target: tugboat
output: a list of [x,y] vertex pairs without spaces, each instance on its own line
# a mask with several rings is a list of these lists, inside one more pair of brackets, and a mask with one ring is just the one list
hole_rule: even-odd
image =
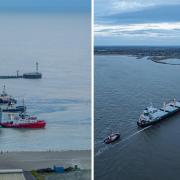
[[[7,128],[31,128],[35,129],[40,128],[44,128],[46,126],[46,122],[43,120],[38,120],[37,117],[28,115],[25,113],[21,113],[17,116],[13,117],[14,118],[9,121],[3,122],[2,123],[2,118],[1,119],[0,125],[2,126],[0,127]],[[1,113],[1,116],[2,117],[2,111]]]
[[104,141],[104,143],[109,144],[110,144],[116,141],[120,138],[120,134],[118,133],[110,133],[112,134],[108,136]]
[[0,105],[8,104],[11,103],[12,104],[16,104],[17,102],[17,101],[6,93],[6,89],[4,84],[2,94],[0,96]]
[[151,106],[146,108],[140,116],[139,120],[137,121],[137,125],[140,127],[146,127],[150,125],[154,124],[160,121],[172,116],[177,113],[180,112],[180,102],[174,99],[174,100],[166,104],[165,101],[163,107],[164,108],[157,109],[159,108],[154,108],[151,104]]

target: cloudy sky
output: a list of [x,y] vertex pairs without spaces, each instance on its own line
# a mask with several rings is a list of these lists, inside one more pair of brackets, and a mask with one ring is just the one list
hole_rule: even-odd
[[180,0],[124,0],[94,0],[95,2],[95,45],[180,45]]
[[90,11],[90,0],[0,0],[0,12],[9,11],[25,11],[23,12],[30,11],[35,11],[40,12],[44,11],[55,12],[75,12],[73,11],[79,12],[86,11]]

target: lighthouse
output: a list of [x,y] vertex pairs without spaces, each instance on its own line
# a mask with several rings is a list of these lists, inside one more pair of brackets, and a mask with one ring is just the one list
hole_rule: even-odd
[[25,73],[23,74],[23,78],[30,79],[41,79],[42,78],[42,74],[40,73],[39,72],[39,64],[40,63],[36,62],[36,71],[34,72],[29,73]]
[[38,67],[39,63],[37,61],[36,63],[36,73],[38,73]]

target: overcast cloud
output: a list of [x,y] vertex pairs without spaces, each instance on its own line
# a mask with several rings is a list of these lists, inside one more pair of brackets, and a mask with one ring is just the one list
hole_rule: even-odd
[[165,1],[159,0],[160,1],[152,0],[95,0],[95,44],[98,45],[147,45],[180,45],[180,0],[169,0]]

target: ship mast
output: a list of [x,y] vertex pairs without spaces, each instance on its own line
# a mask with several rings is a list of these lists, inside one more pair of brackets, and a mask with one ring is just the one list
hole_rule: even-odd
[[163,106],[165,112],[166,110],[166,102],[164,100]]
[[5,85],[3,85],[3,89],[2,94],[5,95],[6,95],[6,89]]
[[176,105],[176,99],[174,97],[174,108]]

